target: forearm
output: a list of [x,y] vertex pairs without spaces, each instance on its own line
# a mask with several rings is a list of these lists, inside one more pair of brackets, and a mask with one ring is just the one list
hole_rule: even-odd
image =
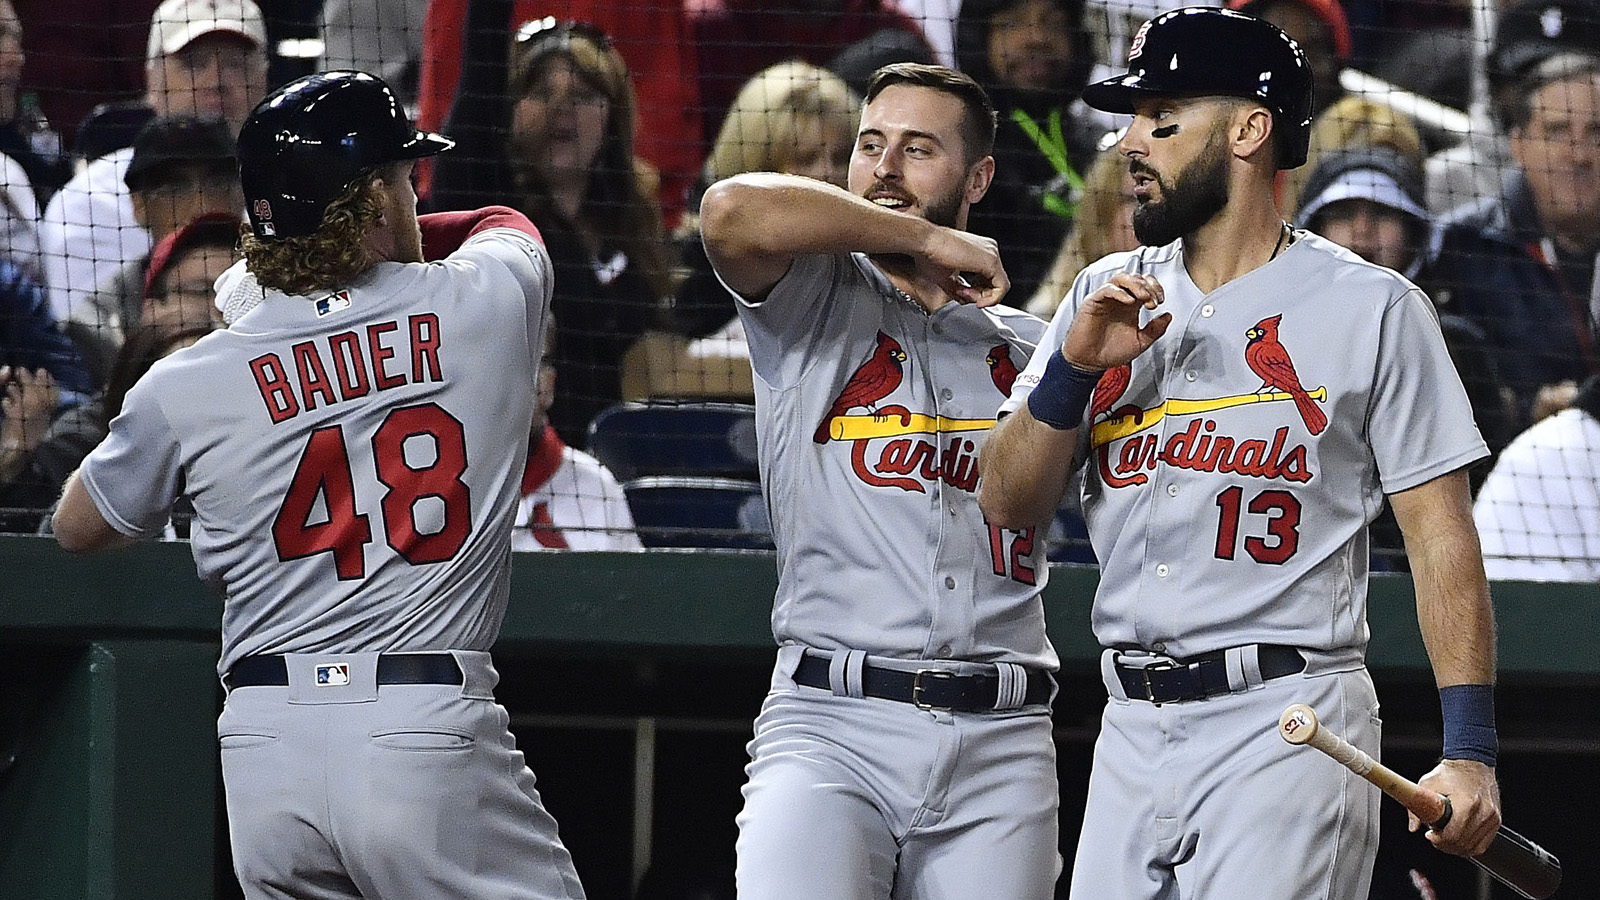
[[1427,541],[1419,552],[1408,547],[1422,635],[1439,687],[1462,684],[1493,684],[1495,668],[1495,638],[1492,606],[1477,537],[1468,520],[1466,533]]
[[1495,640],[1492,605],[1471,510],[1465,472],[1461,470],[1390,498],[1403,532],[1415,590],[1419,625],[1439,687],[1463,684],[1493,684],[1495,668]]
[[792,259],[806,255],[857,252],[872,254],[914,254],[920,252],[938,227],[922,219],[890,211],[832,185],[803,177],[753,172],[721,181],[709,187],[702,203],[702,235],[709,254],[727,278],[728,269],[749,262],[787,265]]
[[997,423],[984,444],[979,459],[980,476],[978,501],[987,521],[999,527],[1018,529],[1041,525],[1052,517],[1066,490],[1071,474],[1077,429],[1057,430],[1036,420],[1026,405]]

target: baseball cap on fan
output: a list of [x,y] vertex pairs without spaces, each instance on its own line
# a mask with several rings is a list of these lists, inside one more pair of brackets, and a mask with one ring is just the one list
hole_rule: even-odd
[[234,33],[261,47],[265,47],[267,40],[262,12],[253,0],[165,0],[156,10],[152,17],[147,47],[147,62],[175,53],[199,37],[216,32]]

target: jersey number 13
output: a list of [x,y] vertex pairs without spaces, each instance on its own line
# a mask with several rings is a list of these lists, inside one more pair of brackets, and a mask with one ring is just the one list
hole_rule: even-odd
[[[415,566],[450,559],[463,545],[471,530],[470,488],[461,478],[467,463],[464,429],[461,422],[434,403],[393,409],[374,434],[371,445],[377,478],[387,488],[380,502],[385,540],[404,559]],[[277,553],[283,562],[331,552],[339,580],[355,580],[365,577],[364,546],[373,540],[368,514],[356,508],[356,494],[342,425],[331,425],[312,431],[272,527]],[[443,527],[431,533],[420,533],[415,520],[416,504],[424,498],[437,498],[443,505]],[[437,452],[430,464],[414,467],[405,456],[405,442],[414,437],[430,438]],[[318,495],[323,497],[327,516],[315,523],[311,521]]]

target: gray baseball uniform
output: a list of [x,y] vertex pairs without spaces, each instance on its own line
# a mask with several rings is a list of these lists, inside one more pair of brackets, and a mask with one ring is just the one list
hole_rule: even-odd
[[[1179,243],[1106,257],[1081,273],[1040,345],[1059,349],[1080,304],[1118,270],[1152,275],[1163,286],[1171,327],[1145,354],[1103,378],[1083,430],[1090,469],[1083,495],[1089,531],[1103,573],[1091,616],[1109,692],[1073,878],[1074,895],[1119,900],[1198,896],[1354,900],[1366,897],[1377,839],[1377,793],[1347,770],[1283,743],[1273,731],[1279,712],[1293,702],[1311,703],[1328,726],[1377,757],[1380,733],[1377,701],[1363,662],[1366,643],[1367,525],[1380,511],[1384,495],[1423,484],[1487,455],[1427,298],[1406,280],[1308,232],[1297,232],[1295,242],[1268,264],[1204,295],[1187,276]],[[1018,410],[1038,382],[1048,356],[1041,352],[1020,377],[1002,412]],[[1293,784],[1295,803],[1282,803],[1283,786]],[[1199,669],[1168,667],[1204,659]]]
[[[486,652],[498,634],[509,592],[509,536],[534,404],[533,388],[551,286],[549,257],[530,235],[503,227],[478,233],[440,263],[379,263],[346,289],[313,299],[272,293],[236,323],[154,366],[131,392],[106,441],[85,460],[79,477],[106,522],[129,537],[158,534],[180,489],[194,499],[193,551],[200,575],[225,590],[220,672],[231,689],[218,725],[236,867],[248,897],[581,898],[576,875],[492,694],[497,677]],[[261,290],[248,275],[236,290]]]
[[[780,647],[771,690],[756,724],[737,847],[740,898],[1036,898],[1049,896],[1059,869],[1056,777],[1048,705],[1057,658],[1047,639],[1039,591],[1047,574],[1041,539],[987,526],[975,501],[977,451],[993,422],[993,412],[1043,332],[1044,323],[1018,311],[949,304],[931,315],[900,293],[867,256],[802,256],[761,303],[740,303],[755,373],[760,464],[777,546],[779,581],[772,622]],[[987,679],[984,712],[939,707],[934,684],[950,673]],[[878,687],[898,674],[910,687],[901,700],[883,699]]]

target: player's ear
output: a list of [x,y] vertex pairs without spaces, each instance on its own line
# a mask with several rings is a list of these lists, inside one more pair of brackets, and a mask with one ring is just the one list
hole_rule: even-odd
[[977,203],[986,193],[993,181],[995,170],[995,159],[991,156],[986,156],[969,165],[964,193],[964,198],[969,205]]
[[1274,124],[1271,112],[1262,106],[1251,104],[1240,106],[1233,116],[1232,129],[1233,154],[1240,159],[1249,159],[1265,152],[1271,153],[1270,140]]

